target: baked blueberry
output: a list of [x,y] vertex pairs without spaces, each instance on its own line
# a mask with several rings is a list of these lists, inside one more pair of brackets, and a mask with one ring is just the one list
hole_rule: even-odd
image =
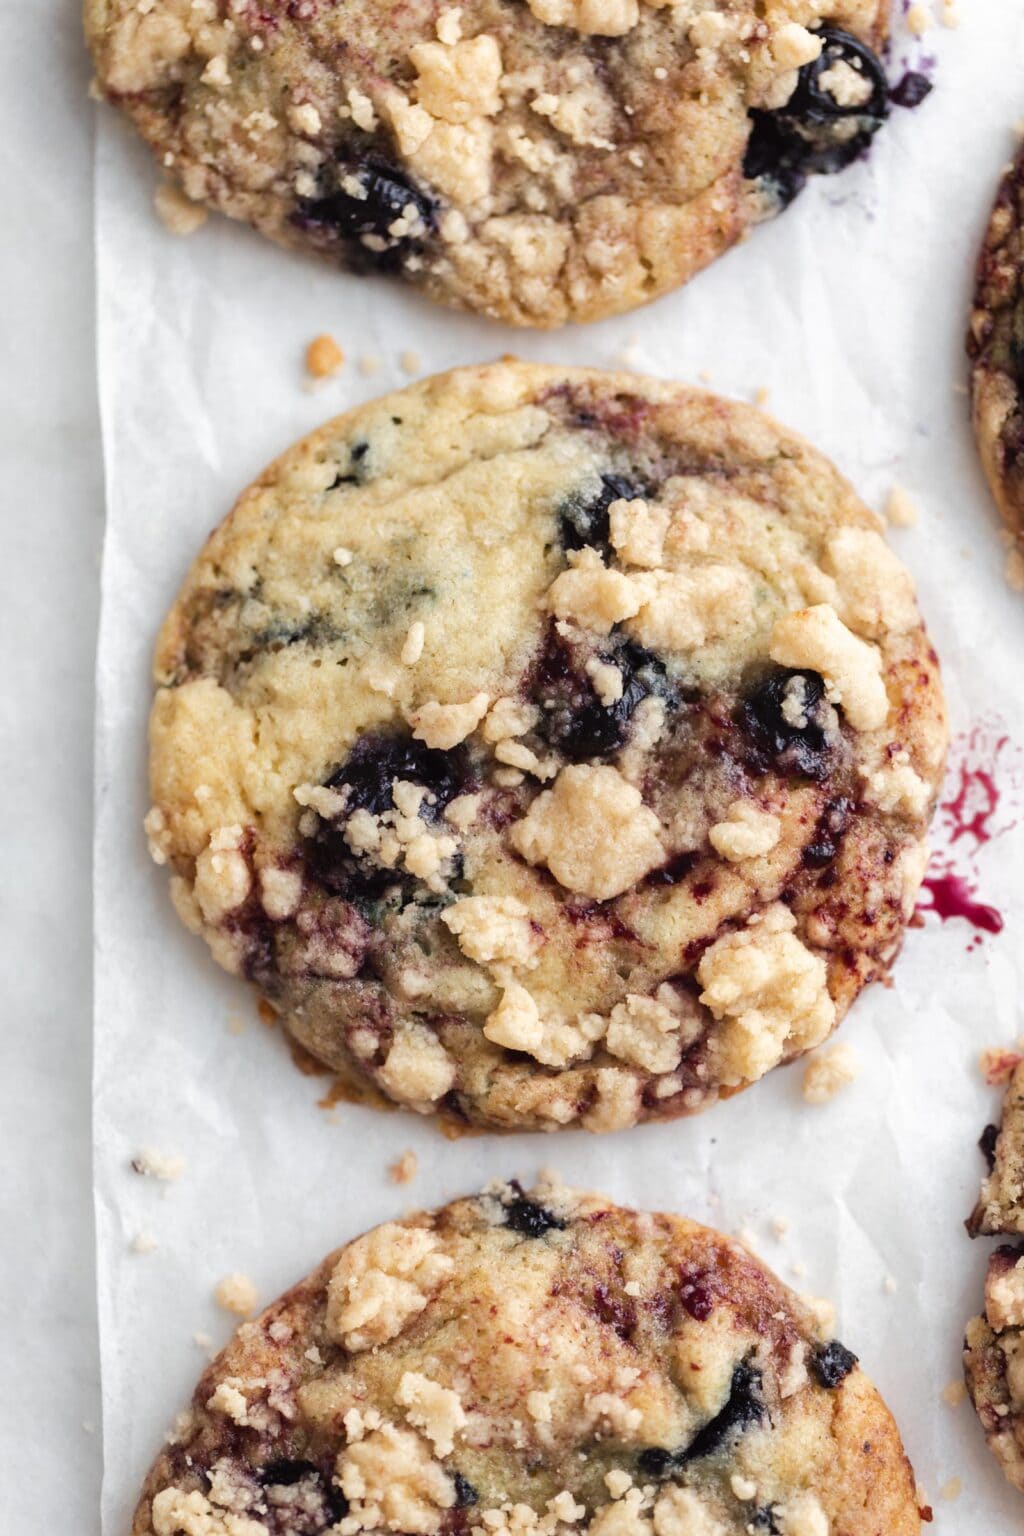
[[336,239],[359,248],[356,263],[396,268],[408,251],[418,249],[435,226],[438,204],[400,168],[374,157],[362,162],[343,163],[334,169],[335,188],[325,196],[300,200],[293,216],[296,227],[316,238]]
[[620,500],[632,501],[646,494],[639,482],[616,473],[602,473],[600,477],[600,489],[592,494],[574,493],[560,508],[560,524],[562,545],[568,551],[590,546],[607,555],[609,548],[609,509],[614,502]]
[[831,1340],[815,1352],[813,1359],[813,1370],[818,1380],[823,1387],[834,1390],[858,1364],[857,1357],[838,1340]]

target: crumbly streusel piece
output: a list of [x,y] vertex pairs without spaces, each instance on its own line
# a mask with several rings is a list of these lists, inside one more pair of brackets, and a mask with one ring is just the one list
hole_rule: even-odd
[[367,0],[270,0],[260,5],[220,0],[86,0],[86,29],[103,94],[126,112],[191,201],[211,204],[281,242],[314,250],[345,267],[394,273],[438,299],[519,324],[547,326],[629,310],[686,281],[758,222],[786,207],[813,173],[838,171],[861,153],[888,112],[887,80],[875,52],[885,41],[889,6],[882,0],[716,0],[667,6],[652,0],[478,0],[418,7]]
[[226,968],[255,982],[301,1043],[326,1064],[423,1113],[438,1110],[491,1127],[608,1130],[697,1110],[823,1042],[862,987],[889,969],[913,908],[946,737],[942,689],[908,575],[883,540],[879,523],[826,460],[752,408],[643,378],[504,363],[427,380],[333,421],[287,453],[245,495],[199,556],[161,633],[152,721],[150,847],[169,868],[176,909]]
[[[850,1350],[824,1333],[808,1308],[738,1243],[681,1218],[631,1212],[563,1188],[496,1184],[479,1197],[383,1226],[337,1252],[235,1337],[202,1376],[184,1427],[152,1467],[136,1512],[132,1536],[348,1536],[388,1530],[411,1536],[478,1536],[531,1532],[535,1536],[737,1536],[775,1531],[794,1536],[910,1536],[921,1529],[912,1473],[890,1415]],[[353,1337],[338,1297],[357,1300],[363,1333]]]

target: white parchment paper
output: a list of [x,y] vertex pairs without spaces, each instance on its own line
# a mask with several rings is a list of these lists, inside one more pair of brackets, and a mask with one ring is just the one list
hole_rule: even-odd
[[[152,164],[124,125],[105,112],[100,136],[97,219],[101,387],[109,500],[99,670],[96,880],[95,1150],[105,1447],[104,1533],[123,1536],[142,1475],[204,1362],[195,1331],[225,1340],[230,1322],[211,1300],[217,1279],[242,1269],[268,1301],[335,1244],[413,1204],[442,1202],[498,1174],[532,1175],[543,1163],[616,1197],[751,1231],[763,1256],[791,1283],[837,1301],[841,1335],[857,1350],[894,1410],[942,1530],[978,1536],[1020,1528],[1023,1507],[1002,1481],[968,1406],[947,1407],[940,1389],[959,1375],[962,1325],[979,1306],[986,1252],[962,1231],[982,1168],[973,1143],[998,1102],[977,1071],[979,1048],[1018,1037],[1024,960],[1024,828],[1013,826],[1024,796],[1023,600],[1003,582],[1003,552],[967,429],[962,348],[974,253],[1023,102],[1024,0],[965,0],[962,28],[897,45],[896,56],[937,53],[936,90],[917,112],[896,112],[866,163],[809,187],[794,208],[675,296],[618,321],[546,336],[512,332],[439,310],[383,281],[346,278],[216,219],[188,241],[170,238],[152,215]],[[636,367],[747,397],[767,387],[772,411],[831,455],[876,506],[896,481],[912,489],[923,516],[892,539],[914,572],[944,672],[956,732],[952,789],[978,764],[994,772],[1000,802],[990,813],[980,780],[967,778],[968,815],[945,811],[935,832],[940,862],[1004,919],[997,934],[931,913],[910,933],[890,988],[871,988],[842,1027],[862,1063],[856,1083],[823,1109],[802,1103],[798,1069],[780,1073],[701,1118],[617,1135],[444,1140],[429,1121],[341,1106],[333,1115],[316,1106],[326,1080],[301,1077],[245,987],[222,975],[178,923],[142,840],[150,654],[157,626],[202,538],[261,467],[300,433],[357,401],[405,382],[398,358],[412,349],[429,372],[513,350],[534,359]],[[342,377],[312,394],[303,387],[301,356],[307,340],[329,329],[350,357]],[[137,1177],[128,1161],[145,1146],[187,1159],[176,1184]],[[385,1166],[407,1146],[419,1152],[421,1174],[410,1190],[389,1184]],[[953,1476],[964,1482],[956,1504],[938,1497]],[[131,1251],[140,1232],[157,1240],[155,1252]],[[356,366],[364,354],[381,363],[373,378]],[[771,1234],[774,1217],[791,1222],[783,1242]],[[977,832],[954,835],[978,811]]]

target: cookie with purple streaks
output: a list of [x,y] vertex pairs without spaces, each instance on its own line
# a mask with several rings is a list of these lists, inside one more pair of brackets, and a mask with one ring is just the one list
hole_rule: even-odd
[[[851,1352],[823,1333],[816,1315],[737,1242],[679,1217],[638,1213],[550,1184],[531,1191],[498,1183],[478,1197],[380,1226],[342,1248],[239,1333],[204,1373],[189,1409],[147,1478],[131,1536],[348,1536],[385,1531],[421,1536],[756,1536],[912,1536],[921,1529],[913,1475],[891,1416]],[[700,1312],[686,1301],[698,1286],[707,1300]],[[543,1219],[521,1219],[527,1205]]]
[[150,840],[181,916],[227,969],[254,982],[299,1042],[324,1063],[402,1104],[492,1127],[613,1129],[699,1110],[823,1041],[864,985],[888,972],[913,909],[946,736],[942,691],[909,576],[884,542],[879,524],[829,462],[755,409],[666,382],[506,362],[427,380],[333,421],[286,453],[244,496],[196,560],[159,639],[152,724]]
[[888,0],[709,0],[665,6],[654,0],[466,0],[460,5],[331,0],[86,0],[86,28],[102,93],[125,112],[149,143],[165,172],[189,197],[246,221],[281,243],[314,252],[343,268],[390,273],[439,300],[517,324],[548,327],[629,310],[685,282],[759,223],[788,205],[812,175],[837,172],[862,153],[888,113],[888,85],[877,54],[887,40]]
[[977,1203],[966,1225],[970,1235],[1024,1235],[1024,1061],[1016,1069],[1007,1087],[999,1126],[986,1126],[980,1144],[989,1166]]
[[990,1255],[985,1286],[985,1312],[967,1325],[964,1349],[964,1365],[967,1388],[990,1447],[1009,1482],[1024,1493],[1024,1245],[1002,1245]]
[[1019,559],[1024,547],[1024,146],[1003,175],[978,260],[974,298],[967,344],[971,366],[972,412],[976,440],[989,486],[1008,530],[1012,551]]

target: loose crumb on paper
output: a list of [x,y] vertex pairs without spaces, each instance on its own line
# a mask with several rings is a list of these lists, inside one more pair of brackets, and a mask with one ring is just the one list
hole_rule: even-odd
[[178,1155],[164,1153],[152,1148],[144,1148],[131,1159],[131,1167],[138,1174],[165,1182],[176,1182],[185,1170],[185,1159]]
[[943,1499],[949,1501],[953,1501],[959,1498],[963,1489],[962,1480],[957,1476],[953,1476],[946,1481],[940,1489],[940,1494]]
[[332,377],[340,371],[345,361],[344,353],[330,334],[322,333],[312,340],[307,346],[305,358],[307,372],[313,379],[324,379]]
[[941,1396],[944,1402],[951,1407],[957,1407],[965,1401],[967,1394],[966,1385],[962,1379],[957,1379],[949,1382],[942,1390]]
[[141,1231],[131,1240],[130,1250],[134,1255],[145,1255],[158,1250],[158,1243],[155,1237],[147,1231]]
[[919,517],[919,508],[905,488],[895,484],[891,489],[886,503],[885,514],[887,522],[893,527],[911,527],[916,525]]
[[981,1051],[978,1064],[988,1086],[1003,1086],[1007,1084],[1018,1066],[1024,1057],[1016,1051],[1000,1047],[993,1047]]
[[929,30],[933,23],[933,15],[928,5],[922,0],[914,0],[907,11],[906,16],[906,24],[910,32],[916,37],[921,37]]
[[761,386],[756,389],[754,396],[754,402],[757,407],[762,408],[766,405],[770,397],[770,391],[766,386]]
[[409,375],[416,375],[422,371],[423,364],[419,352],[409,349],[401,353],[399,360],[402,371]]
[[376,374],[380,368],[380,361],[379,357],[373,354],[364,354],[359,360],[359,372],[365,377],[370,377]]
[[416,1176],[418,1172],[418,1159],[416,1153],[410,1149],[406,1149],[399,1158],[389,1165],[388,1172],[391,1179],[395,1184],[404,1185],[410,1183]]
[[173,234],[184,237],[193,234],[206,222],[208,215],[206,208],[188,198],[183,191],[171,182],[160,184],[154,195],[154,206],[158,216],[166,229]]
[[895,1277],[888,1273],[883,1279],[882,1284],[883,1292],[888,1295],[895,1295],[898,1290],[898,1283]]
[[215,1300],[224,1310],[241,1317],[249,1317],[256,1309],[258,1294],[255,1283],[244,1273],[235,1272],[224,1277],[216,1286],[214,1292]]
[[825,1103],[856,1078],[860,1069],[855,1054],[849,1044],[842,1042],[829,1050],[819,1052],[812,1056],[805,1067],[802,1083],[803,1098],[807,1103],[816,1105]]

